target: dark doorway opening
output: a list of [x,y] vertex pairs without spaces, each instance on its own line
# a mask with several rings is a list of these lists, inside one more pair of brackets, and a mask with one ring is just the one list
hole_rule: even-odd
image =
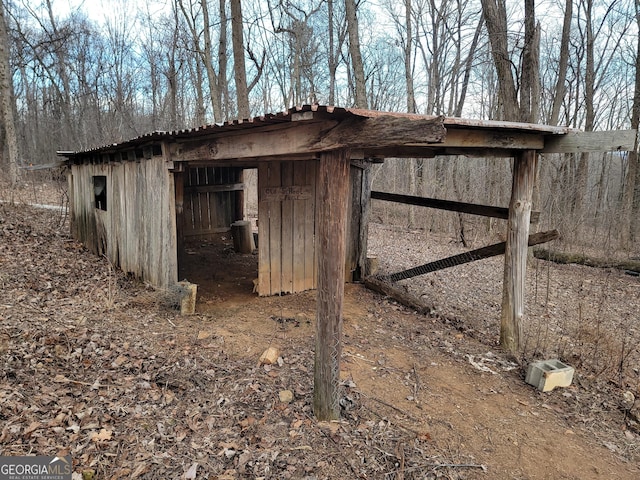
[[[245,188],[243,169],[238,167],[210,166],[198,166],[188,166],[182,175],[183,189],[182,240],[179,247],[178,275],[180,280],[187,280],[198,285],[198,305],[197,310],[204,311],[210,306],[230,302],[244,302],[256,296],[254,289],[254,281],[258,276],[258,259],[257,250],[252,253],[237,253],[234,248],[230,225],[244,217]],[[251,226],[256,229],[255,220]]]

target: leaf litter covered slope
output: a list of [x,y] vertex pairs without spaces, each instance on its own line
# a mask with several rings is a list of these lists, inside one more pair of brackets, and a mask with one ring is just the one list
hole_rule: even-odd
[[[560,358],[581,369],[583,379],[614,381],[618,386],[635,392],[640,386],[640,279],[613,268],[603,269],[574,265],[559,265],[533,257],[529,262],[527,277],[524,328],[524,359],[529,360],[536,358]],[[433,313],[453,319],[469,334],[490,345],[498,341],[504,257],[498,256],[398,282],[410,293],[432,306]],[[420,231],[407,231],[372,223],[371,253],[380,255],[381,270],[383,274],[443,258],[465,251],[460,246],[444,243]]]
[[[92,468],[99,478],[282,478],[305,479],[372,478],[495,478],[637,478],[621,412],[597,410],[592,414],[601,425],[601,436],[618,450],[607,449],[575,415],[569,400],[559,391],[543,395],[522,384],[522,372],[496,352],[436,320],[417,315],[356,285],[348,286],[345,310],[343,365],[344,390],[342,422],[326,424],[316,422],[311,412],[315,297],[313,293],[261,299],[248,295],[243,302],[200,305],[198,315],[184,318],[171,308],[171,296],[130,280],[68,238],[54,213],[0,204],[0,454],[8,455],[72,453],[76,473]],[[278,346],[282,356],[276,365],[258,366],[258,357],[267,346]],[[294,401],[283,404],[278,393],[291,390]],[[588,394],[575,386],[573,396]]]

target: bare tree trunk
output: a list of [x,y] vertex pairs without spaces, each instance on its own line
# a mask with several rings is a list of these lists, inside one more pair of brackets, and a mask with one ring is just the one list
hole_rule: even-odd
[[[638,155],[638,144],[636,148],[628,154],[628,167],[625,179],[624,189],[621,208],[621,212],[623,217],[621,236],[621,243],[624,248],[629,248],[632,243],[638,220],[638,214],[640,210],[639,200],[640,192],[640,163]],[[631,127],[637,131],[640,126],[640,36],[638,36],[637,43],[635,65],[635,82],[633,106],[632,105]],[[640,28],[640,0],[635,0],[635,10],[637,24]]]
[[19,173],[18,164],[19,153],[13,107],[13,96],[11,76],[11,70],[9,60],[9,43],[8,28],[5,21],[4,6],[3,2],[0,2],[0,97],[2,120],[4,126],[8,157],[8,178],[11,189],[15,188],[19,180]]
[[[71,100],[71,90],[68,72],[67,73],[68,64],[66,52],[63,47],[59,47],[55,51],[57,59],[57,65],[55,68],[56,72],[60,79],[61,87],[59,87],[61,98],[61,107],[63,114],[67,134],[73,142],[77,144],[77,126],[72,115]],[[57,39],[62,38],[59,32],[53,10],[51,0],[46,0],[46,4],[52,31],[52,38]]]
[[535,19],[535,13],[534,0],[525,0],[525,33],[523,57],[523,65],[521,73],[520,120],[526,122],[537,123],[538,121],[540,90],[539,65],[540,28]]
[[367,108],[366,83],[360,45],[358,23],[355,0],[345,0],[346,15],[349,40],[349,48],[354,78],[354,106],[358,108]]
[[[208,77],[210,94],[214,117],[214,121],[221,122],[224,118],[222,107],[222,92],[220,86],[220,82],[225,80],[215,73],[212,58],[213,47],[210,29],[210,21],[207,0],[201,0],[204,22],[204,49],[202,57]],[[226,33],[223,34],[222,27],[220,31],[221,39],[220,43],[222,43],[222,36],[224,35],[226,44]],[[220,0],[222,4],[225,0]]]
[[227,29],[226,0],[219,0],[219,18],[220,24],[219,28],[218,49],[218,74],[216,82],[217,87],[220,97],[221,108],[222,110],[220,119],[227,119],[230,105],[229,96],[229,91],[227,81]]
[[469,50],[465,63],[464,77],[463,80],[460,94],[456,108],[454,112],[454,116],[458,117],[462,116],[462,112],[470,79],[470,76],[473,64],[473,60],[477,47],[484,22],[484,17],[481,15],[471,44]]
[[250,114],[244,51],[243,30],[243,24],[241,4],[241,0],[231,0],[232,46],[233,44],[234,69],[238,114],[239,118],[249,118]]
[[488,31],[492,54],[498,77],[499,98],[502,106],[502,116],[504,120],[513,121],[519,121],[519,110],[515,83],[511,67],[512,65],[509,57],[507,35],[507,22],[505,5],[501,2],[499,6],[496,0],[481,0],[484,16]]
[[[405,80],[406,84],[407,102],[407,113],[416,113],[416,107],[414,86],[412,53],[413,43],[412,14],[412,0],[405,0],[405,21],[406,35],[404,47]],[[418,164],[418,159],[409,159],[409,191],[411,195],[416,195],[421,189],[420,181],[422,177],[417,176]],[[416,227],[416,210],[415,206],[411,205],[409,207],[408,224],[410,228]]]
[[411,0],[405,0],[406,37],[405,41],[404,50],[406,91],[407,93],[407,113],[416,113],[416,108],[413,75],[413,65],[412,56],[413,40],[412,17],[412,5]]
[[[586,113],[585,114],[585,131],[593,131],[595,118],[594,102],[595,80],[594,37],[592,19],[592,14],[593,0],[586,0],[585,23],[586,21],[586,63],[584,100]],[[579,158],[576,179],[576,187],[574,207],[575,213],[581,217],[585,215],[585,201],[587,196],[588,182],[589,158],[589,153],[582,153]]]
[[440,26],[442,21],[442,17],[434,0],[430,0],[431,16],[431,40],[434,57],[429,66],[429,113],[437,115],[442,114],[441,101],[441,90],[440,65],[439,65],[441,50],[441,33]]
[[569,44],[570,38],[573,7],[573,0],[566,0],[565,5],[565,10],[563,26],[560,49],[560,53],[558,71],[558,77],[556,83],[551,116],[548,121],[550,125],[558,125],[561,106],[564,99],[566,88],[566,78],[569,56]]
[[[564,99],[566,91],[566,79],[569,57],[569,48],[573,10],[573,4],[574,0],[566,0],[559,56],[558,75],[555,86],[553,102],[550,117],[546,122],[551,125],[558,125],[560,116],[560,112]],[[545,178],[548,170],[548,163],[547,159],[543,157],[542,161],[538,162],[536,181],[534,187],[534,208],[538,209],[540,205],[540,179]],[[565,161],[569,161],[569,155],[567,155]],[[534,228],[536,230],[537,224]]]
[[172,43],[166,56],[167,62],[167,70],[165,74],[168,82],[169,108],[170,129],[174,130],[179,128],[178,123],[178,106],[177,95],[178,85],[177,87],[178,78],[176,66],[176,52],[178,48],[178,37],[179,19],[177,7],[174,2],[172,8],[174,27]]
[[196,91],[196,97],[195,120],[197,125],[202,125],[206,123],[206,110],[204,102],[204,93],[203,89],[204,79],[201,63],[195,57],[194,62],[190,63],[193,67],[192,76],[196,78],[193,83]]
[[[534,0],[525,0],[525,33],[524,46],[522,58],[520,104],[520,120],[524,122],[538,123],[539,117],[540,79],[539,75],[540,37],[540,28],[535,19],[535,9]],[[536,167],[534,182],[532,199],[533,207],[538,208],[540,204],[540,193],[538,173],[538,167]],[[534,233],[537,231],[537,223],[533,228]]]
[[328,8],[328,24],[329,46],[328,66],[329,72],[329,105],[335,105],[335,88],[336,84],[337,60],[335,56],[336,47],[335,43],[334,24],[334,5],[333,0],[327,0]]

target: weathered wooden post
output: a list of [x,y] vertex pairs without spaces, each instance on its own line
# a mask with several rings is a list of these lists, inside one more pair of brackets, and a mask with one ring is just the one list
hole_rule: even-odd
[[239,220],[231,224],[231,232],[234,246],[234,250],[238,253],[248,254],[252,253],[255,248],[253,237],[253,234],[250,221]]
[[349,185],[350,154],[348,148],[321,153],[317,186],[318,192],[316,247],[318,254],[317,297],[314,378],[314,412],[318,420],[330,420],[339,418],[339,392],[342,322],[342,311],[344,295],[346,226]]
[[347,238],[347,243],[345,273],[345,280],[349,282],[361,280],[365,275],[365,267],[367,256],[368,227],[371,191],[371,163],[366,160],[352,160],[350,170],[350,189],[351,195],[348,205]]
[[176,242],[178,263],[182,265],[185,250],[184,245],[184,173],[181,169],[180,171],[174,171],[175,206],[176,216]]
[[506,239],[500,341],[501,346],[517,357],[520,351],[522,332],[522,320],[524,313],[526,271],[529,228],[532,205],[532,198],[537,158],[537,151],[527,150],[516,155],[514,159],[514,168]]

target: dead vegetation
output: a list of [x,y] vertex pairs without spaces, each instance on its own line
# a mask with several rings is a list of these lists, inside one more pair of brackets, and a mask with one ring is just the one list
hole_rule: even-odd
[[[573,264],[560,265],[534,257],[530,262],[527,289],[527,305],[524,329],[524,351],[520,361],[524,365],[533,360],[544,358],[558,358],[577,368],[581,385],[589,389],[608,391],[608,385],[613,385],[622,392],[629,391],[637,398],[640,394],[640,283],[637,277],[628,275],[622,270],[615,268],[594,268]],[[488,345],[494,345],[498,342],[503,260],[499,257],[439,271],[396,284],[428,305],[436,305],[435,313],[458,322],[461,330]],[[461,246],[430,241],[424,232],[416,230],[409,232],[375,223],[370,249],[380,257],[381,273],[388,274],[409,266],[436,260],[464,250]],[[638,424],[631,420],[628,426],[638,432]]]
[[[417,479],[544,478],[562,467],[560,478],[588,478],[595,468],[619,478],[635,478],[639,435],[632,429],[635,409],[625,405],[622,384],[610,384],[618,356],[606,357],[602,352],[620,352],[621,345],[601,334],[606,325],[593,323],[615,307],[623,324],[635,305],[624,303],[636,286],[621,283],[636,279],[610,274],[606,283],[549,272],[544,284],[539,269],[530,290],[538,308],[544,308],[548,318],[560,318],[572,309],[563,292],[582,284],[577,305],[589,322],[568,314],[566,323],[533,324],[528,356],[563,353],[556,344],[580,355],[578,380],[572,388],[542,396],[522,383],[522,372],[495,350],[495,286],[486,270],[481,282],[464,266],[450,279],[435,271],[427,289],[441,296],[434,300],[458,322],[423,317],[358,287],[349,287],[345,317],[343,418],[340,423],[318,424],[312,416],[314,293],[259,299],[249,293],[244,300],[218,308],[219,299],[209,305],[205,291],[199,315],[181,317],[166,294],[127,277],[70,239],[56,212],[0,204],[0,422],[0,454],[7,455],[71,453],[76,473],[94,469],[97,478],[263,478],[322,479],[345,478]],[[282,355],[275,365],[257,364],[264,347],[278,343]],[[413,247],[396,242],[395,247],[414,264],[415,245],[426,245],[414,239]],[[636,362],[637,344],[628,343],[625,365]],[[577,456],[565,465],[560,446],[570,445]],[[587,363],[597,345],[600,374]],[[375,248],[380,239],[394,241],[395,232],[373,234]],[[291,403],[282,402],[279,393],[288,390],[294,394]],[[512,450],[526,445],[524,456],[514,457]],[[381,255],[381,261],[399,262],[395,257]],[[551,343],[559,331],[563,344]],[[539,466],[549,460],[551,472]]]
[[[223,338],[205,333],[209,319],[181,317],[158,292],[128,278],[66,236],[49,212],[4,205],[0,206],[0,253],[3,288],[0,296],[2,373],[0,380],[1,455],[71,454],[79,471],[94,470],[99,478],[346,478],[398,478],[422,478],[430,471],[430,478],[475,478],[455,471],[484,468],[461,456],[447,457],[430,443],[429,435],[396,425],[397,411],[362,398],[353,381],[345,385],[344,422],[318,425],[311,412],[312,365],[313,355],[306,344],[286,353],[275,367],[258,365],[255,359],[228,355]],[[282,403],[277,393],[285,388],[294,392],[292,403]],[[343,450],[347,444],[356,450]]]

